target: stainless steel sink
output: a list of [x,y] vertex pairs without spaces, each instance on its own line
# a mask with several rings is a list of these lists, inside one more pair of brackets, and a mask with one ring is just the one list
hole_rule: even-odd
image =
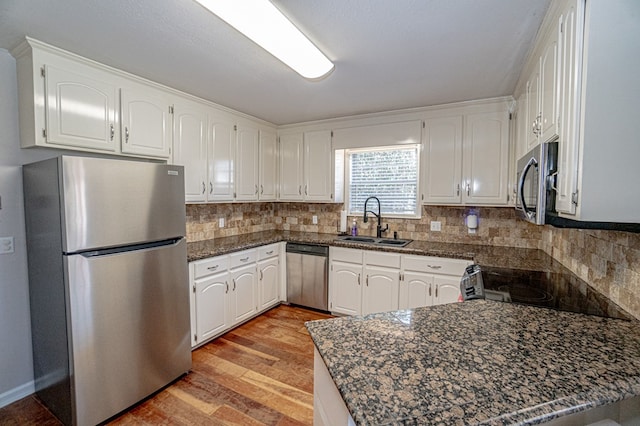
[[343,236],[336,239],[338,241],[343,241],[347,242],[360,243],[366,245],[388,246],[399,247],[403,247],[407,245],[413,241],[409,239],[398,239],[378,238],[370,237],[348,236]]

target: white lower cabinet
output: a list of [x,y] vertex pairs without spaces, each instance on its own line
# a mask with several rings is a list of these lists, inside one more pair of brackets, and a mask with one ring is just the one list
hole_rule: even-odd
[[280,303],[279,291],[281,287],[280,260],[281,252],[279,243],[258,248],[191,262],[189,266],[190,275],[192,348],[198,346],[222,334],[237,325]]
[[258,269],[259,304],[258,309],[261,310],[273,306],[279,302],[280,272],[280,264],[279,260],[280,248],[280,244],[273,244],[259,248],[258,261],[257,265]]
[[473,262],[467,260],[443,258],[428,256],[404,255],[404,254],[330,247],[330,311],[337,314],[354,315],[366,315],[372,313],[458,302],[460,293],[459,283],[466,267]]

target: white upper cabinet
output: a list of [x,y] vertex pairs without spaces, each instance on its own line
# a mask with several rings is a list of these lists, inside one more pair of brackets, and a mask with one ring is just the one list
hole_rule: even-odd
[[578,161],[577,123],[576,112],[578,107],[577,102],[579,90],[578,86],[579,78],[579,68],[577,64],[580,57],[578,51],[578,12],[576,2],[572,0],[562,12],[560,24],[561,29],[560,40],[560,64],[561,76],[560,81],[561,89],[560,110],[562,126],[560,128],[560,137],[558,145],[558,177],[556,183],[556,201],[555,205],[557,212],[574,215],[576,211],[577,179]]
[[424,166],[422,186],[423,202],[429,204],[457,205],[462,204],[485,205],[508,205],[509,165],[509,114],[506,100],[457,108],[453,111],[458,115],[440,116],[443,112],[435,110],[433,116],[425,119],[423,136],[424,146],[422,162]]
[[171,131],[172,126],[170,102],[165,94],[157,90],[147,87],[137,87],[135,88],[123,88],[120,93],[121,117],[122,124],[121,129],[122,152],[128,154],[136,154],[150,157],[167,158],[171,155],[172,136]]
[[208,151],[208,201],[230,201],[234,199],[235,179],[235,140],[236,136],[235,125],[233,119],[225,114],[215,110],[211,110],[209,118],[209,139],[210,141]]
[[117,87],[110,83],[91,76],[90,69],[82,69],[83,73],[74,72],[54,66],[43,65],[44,85],[46,89],[45,104],[46,118],[42,132],[46,144],[80,148],[91,150],[115,152],[119,142],[120,130],[116,121],[117,103]]
[[425,182],[425,203],[431,203],[456,204],[461,202],[462,166],[462,115],[452,117],[434,118],[425,120],[424,135],[424,153],[423,158]]
[[546,142],[557,138],[559,134],[559,123],[558,110],[559,88],[558,48],[559,30],[559,24],[556,29],[550,33],[549,37],[546,41],[542,55],[540,59],[540,121],[540,142]]
[[332,201],[333,184],[331,140],[331,130],[323,130],[321,131],[312,131],[304,133],[304,199],[310,201]]
[[237,126],[236,141],[236,174],[235,197],[236,201],[257,201],[259,190],[258,185],[259,177],[258,162],[259,146],[259,131],[257,128],[242,124]]
[[259,200],[264,201],[274,201],[277,197],[277,167],[278,161],[277,138],[276,132],[261,130],[259,138],[259,169],[260,173],[259,184]]
[[527,123],[528,130],[526,136],[526,149],[525,154],[539,144],[540,124],[540,71],[539,60],[526,84],[526,88],[527,114],[528,118]]
[[36,41],[28,39],[11,52],[16,58],[18,77],[21,142],[22,147],[43,147],[161,159],[171,159],[171,122],[169,93],[160,86]]
[[463,202],[468,203],[486,205],[506,205],[508,201],[509,129],[509,120],[507,111],[470,114],[465,117],[465,129],[463,141]]
[[302,184],[303,186],[303,132],[297,133],[281,134],[279,142],[280,148],[279,152],[280,160],[280,174],[279,178],[280,182],[280,200],[293,200],[298,201],[303,199]]
[[174,163],[185,167],[185,198],[187,202],[206,202],[209,190],[209,182],[207,176],[207,168],[208,122],[209,108],[202,104],[184,99],[176,99],[174,105],[173,139],[174,143]]

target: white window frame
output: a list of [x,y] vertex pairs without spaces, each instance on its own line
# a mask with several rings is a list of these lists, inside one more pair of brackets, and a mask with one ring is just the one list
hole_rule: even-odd
[[[350,156],[352,153],[363,152],[396,150],[416,149],[416,190],[415,209],[414,214],[391,214],[382,212],[380,216],[387,218],[421,219],[422,207],[420,196],[421,175],[420,171],[421,155],[421,144],[406,144],[404,145],[396,145],[369,147],[353,149],[344,149],[344,200],[347,213],[352,216],[363,215],[364,211],[352,211],[350,207],[350,200],[351,196],[350,187],[350,169],[351,165]],[[382,207],[385,205],[382,202]],[[338,150],[335,151],[337,155]],[[371,194],[375,196],[377,194]]]

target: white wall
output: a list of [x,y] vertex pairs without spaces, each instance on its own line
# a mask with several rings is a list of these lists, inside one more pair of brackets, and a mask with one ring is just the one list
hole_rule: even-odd
[[33,382],[27,264],[21,171],[21,165],[57,155],[52,151],[39,149],[31,150],[20,150],[19,135],[16,70],[15,59],[5,50],[0,48],[0,195],[1,199],[0,220],[0,237],[14,236],[15,253],[0,255],[0,407],[8,404],[33,392]]

